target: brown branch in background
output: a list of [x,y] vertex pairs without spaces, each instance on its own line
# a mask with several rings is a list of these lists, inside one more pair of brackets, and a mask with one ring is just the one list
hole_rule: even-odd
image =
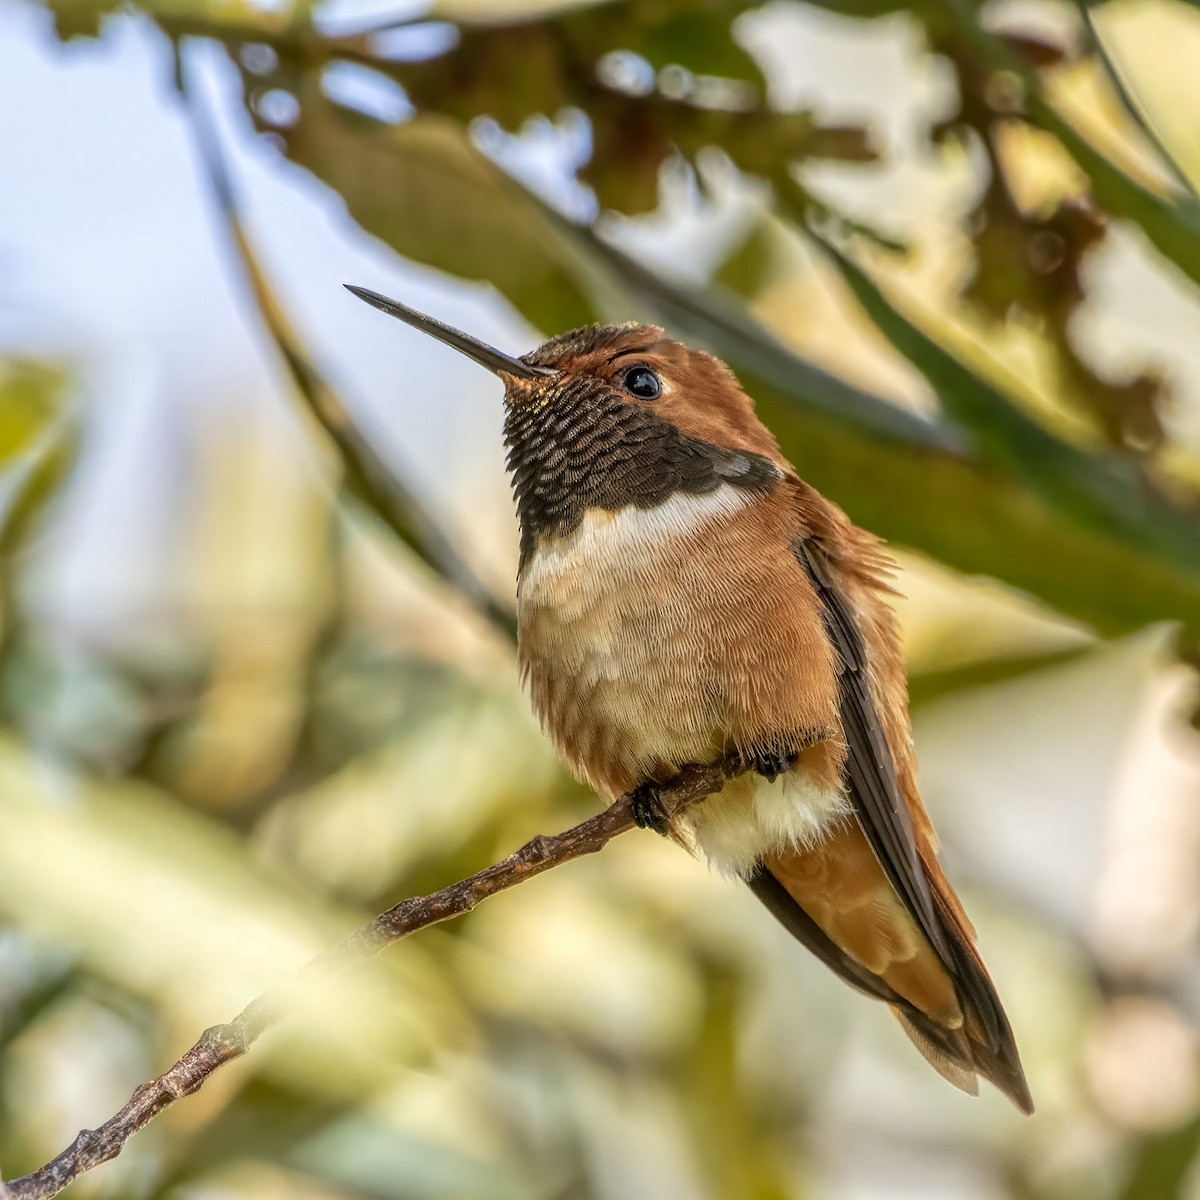
[[[603,849],[612,838],[634,827],[630,796],[626,795],[602,812],[556,836],[538,836],[511,855],[473,875],[424,896],[406,899],[375,918],[343,943],[315,959],[287,983],[253,1000],[233,1021],[206,1029],[197,1042],[164,1073],[137,1089],[127,1105],[95,1130],[83,1130],[68,1148],[39,1170],[0,1187],[0,1200],[45,1200],[58,1194],[83,1173],[117,1156],[131,1137],[179,1099],[200,1089],[222,1065],[245,1054],[255,1040],[286,1013],[289,998],[306,979],[325,979],[371,957],[384,948],[424,928],[469,912],[480,902],[555,867]],[[661,787],[662,806],[670,818],[719,789],[725,781],[745,768],[733,757],[711,766],[687,766],[672,782]]]
[[501,604],[477,576],[424,505],[357,428],[337,394],[309,358],[272,293],[255,256],[237,208],[235,196],[216,133],[201,98],[187,83],[179,49],[176,45],[176,80],[190,117],[200,157],[208,175],[219,212],[227,225],[233,246],[240,259],[264,325],[284,361],[299,396],[333,442],[342,460],[344,488],[376,515],[426,564],[445,579],[511,640],[515,640],[515,613]]

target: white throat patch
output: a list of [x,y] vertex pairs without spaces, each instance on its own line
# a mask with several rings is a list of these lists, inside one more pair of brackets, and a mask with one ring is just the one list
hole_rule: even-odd
[[[613,582],[654,569],[662,554],[672,541],[692,536],[711,521],[734,514],[757,498],[749,491],[724,484],[711,492],[698,495],[677,493],[655,508],[641,509],[630,506],[615,512],[589,508],[578,528],[563,538],[542,538],[524,568],[518,584],[518,601],[542,599],[553,604],[560,597],[541,594],[548,588],[555,592],[567,573],[598,571]],[[588,580],[594,586],[596,575]]]

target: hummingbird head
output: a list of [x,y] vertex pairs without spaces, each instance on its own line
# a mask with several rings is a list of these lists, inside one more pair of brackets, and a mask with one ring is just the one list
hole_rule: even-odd
[[655,508],[678,494],[709,494],[723,486],[767,492],[789,470],[774,438],[755,416],[754,406],[725,362],[668,337],[660,327],[635,324],[585,327],[555,336],[525,356],[513,357],[409,307],[362,288],[345,285],[355,296],[453,347],[499,376],[505,384],[505,441],[522,536],[522,564],[543,537],[562,537],[576,529],[589,509]]

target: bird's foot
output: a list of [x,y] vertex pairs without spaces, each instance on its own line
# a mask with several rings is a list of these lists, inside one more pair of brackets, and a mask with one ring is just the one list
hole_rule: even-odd
[[634,788],[630,794],[630,803],[633,820],[638,827],[651,829],[664,837],[669,833],[669,815],[664,802],[660,785],[652,780],[645,780]]
[[744,753],[742,757],[747,771],[752,771],[762,776],[770,782],[774,782],[779,776],[788,772],[794,767],[798,757],[798,752],[784,752],[776,750],[754,750]]

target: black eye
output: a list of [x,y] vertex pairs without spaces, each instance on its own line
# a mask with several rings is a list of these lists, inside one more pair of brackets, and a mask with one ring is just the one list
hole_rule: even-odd
[[623,373],[621,381],[625,390],[635,397],[644,400],[654,400],[662,394],[662,385],[660,379],[652,370],[645,366],[635,366],[628,369]]

